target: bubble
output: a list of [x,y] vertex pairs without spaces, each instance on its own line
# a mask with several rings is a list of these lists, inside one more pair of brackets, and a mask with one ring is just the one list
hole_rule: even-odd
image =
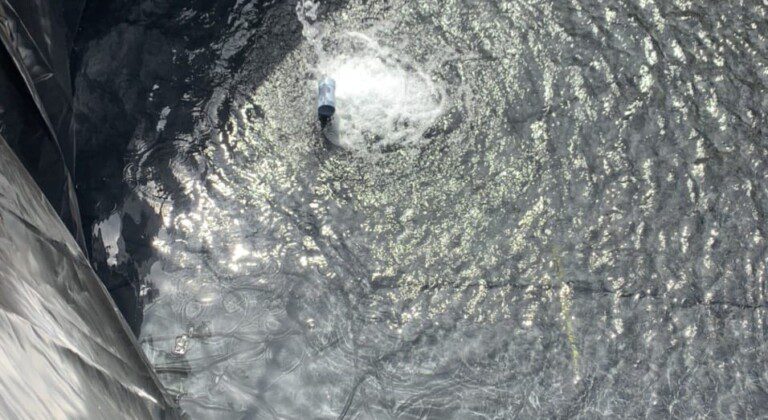
[[191,319],[195,319],[202,313],[203,307],[199,302],[195,301],[191,301],[187,303],[184,311],[187,317]]
[[240,295],[235,292],[230,292],[225,295],[222,301],[222,304],[225,311],[230,314],[244,311],[246,306],[244,299]]

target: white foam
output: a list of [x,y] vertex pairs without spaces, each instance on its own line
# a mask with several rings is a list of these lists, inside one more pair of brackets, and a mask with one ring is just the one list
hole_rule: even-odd
[[320,58],[319,71],[334,78],[336,82],[336,97],[337,117],[340,123],[340,145],[352,150],[371,151],[393,146],[408,146],[424,142],[423,134],[442,113],[444,93],[442,88],[432,81],[428,74],[404,57],[381,46],[371,38],[359,33],[348,33],[333,42],[333,47]]
[[367,39],[361,48],[358,42],[352,51],[342,51],[328,56],[326,61],[321,63],[321,72],[334,78],[337,84],[336,97],[337,115],[340,125],[340,144],[348,149],[359,150],[373,150],[395,145],[410,145],[420,143],[423,139],[423,133],[442,112],[442,93],[424,72],[376,45],[372,40]]
[[[338,144],[347,149],[360,152],[376,152],[393,147],[418,145],[424,141],[424,133],[443,112],[445,94],[443,88],[434,82],[428,74],[401,52],[386,48],[370,36],[359,32],[327,33],[317,21],[317,1],[304,0],[297,3],[297,15],[302,24],[304,36],[316,54],[314,67],[315,77],[330,76],[336,80],[336,120],[338,132]],[[316,80],[309,82],[313,96],[317,94]]]

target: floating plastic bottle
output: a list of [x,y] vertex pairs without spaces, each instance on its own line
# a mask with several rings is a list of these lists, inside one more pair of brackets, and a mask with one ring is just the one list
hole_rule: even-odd
[[336,85],[335,80],[329,77],[325,77],[318,83],[318,117],[322,124],[325,124],[329,122],[335,113],[335,89]]

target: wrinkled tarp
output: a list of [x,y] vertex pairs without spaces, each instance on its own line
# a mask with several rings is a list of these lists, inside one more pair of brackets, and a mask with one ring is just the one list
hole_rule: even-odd
[[0,132],[38,184],[70,231],[84,250],[85,241],[71,174],[74,170],[76,146],[72,109],[72,94],[68,55],[84,0],[67,1],[59,0],[0,0],[0,72]]
[[166,409],[171,406],[127,326],[82,252],[33,180],[0,136],[0,350],[0,418],[159,418],[172,416]]

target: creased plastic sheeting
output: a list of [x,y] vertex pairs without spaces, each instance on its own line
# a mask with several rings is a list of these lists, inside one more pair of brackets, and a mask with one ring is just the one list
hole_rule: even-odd
[[171,405],[104,287],[90,267],[85,257],[40,190],[10,149],[4,139],[0,136],[0,350],[0,418],[155,418],[172,417]]
[[71,175],[74,170],[76,147],[72,109],[72,97],[68,55],[75,26],[85,0],[60,1],[54,0],[0,0],[0,42],[4,48],[0,53],[0,96],[3,100],[0,106],[0,132],[7,140],[81,246],[84,245],[84,237]]

